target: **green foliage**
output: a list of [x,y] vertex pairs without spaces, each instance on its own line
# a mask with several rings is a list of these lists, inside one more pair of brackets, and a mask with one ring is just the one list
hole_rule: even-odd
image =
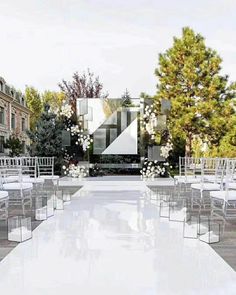
[[46,104],[50,105],[50,109],[52,112],[56,112],[56,111],[60,110],[63,103],[63,101],[65,98],[65,94],[61,92],[58,92],[47,90],[42,94],[42,102],[44,105]]
[[204,38],[188,27],[183,29],[181,38],[174,38],[173,46],[164,53],[159,55],[159,65],[155,73],[159,80],[157,94],[154,98],[159,106],[162,97],[171,101],[171,112],[169,118],[169,126],[173,137],[178,137],[186,141],[185,149],[186,155],[191,155],[193,150],[192,141],[195,136],[199,136],[202,140],[207,142],[212,146],[217,146],[228,130],[228,122],[224,118],[233,115],[233,109],[230,104],[231,99],[235,96],[235,85],[228,85],[228,77],[220,75],[221,65],[222,60],[216,52],[210,48],[206,47]]
[[20,139],[13,135],[9,137],[4,144],[4,148],[9,149],[9,153],[10,157],[12,157],[19,156],[23,151],[23,144],[20,140]]
[[173,137],[172,140],[173,145],[173,149],[170,153],[170,155],[168,159],[169,163],[171,164],[174,169],[175,165],[179,163],[179,159],[180,155],[182,158],[185,154],[185,140],[184,140],[180,137]]
[[127,89],[127,87],[123,95],[121,96],[122,100],[122,106],[124,107],[128,107],[132,106],[131,96],[130,95]]
[[76,122],[76,104],[77,98],[104,98],[108,97],[108,93],[103,94],[103,85],[100,81],[99,77],[94,75],[95,74],[88,69],[86,73],[85,72],[81,74],[77,72],[74,73],[72,77],[72,81],[68,81],[64,80],[60,83],[59,84],[61,91],[69,102],[72,107],[72,108],[74,115],[72,116],[72,120]]
[[34,87],[26,87],[25,94],[26,102],[28,107],[32,113],[30,115],[30,129],[33,130],[34,130],[37,122],[41,114],[42,110],[42,103],[41,99],[40,94]]
[[50,157],[54,156],[56,160],[55,163],[59,167],[61,163],[63,155],[62,144],[62,130],[65,130],[62,122],[58,120],[57,116],[54,113],[50,112],[50,106],[46,104],[44,107],[44,110],[41,115],[37,122],[35,130],[31,131],[26,131],[31,141],[31,146],[27,148],[31,156],[41,156]]
[[227,120],[228,124],[228,131],[222,139],[221,139],[219,147],[214,147],[216,148],[209,152],[215,156],[222,157],[227,157],[236,158],[236,115],[233,115],[231,119]]

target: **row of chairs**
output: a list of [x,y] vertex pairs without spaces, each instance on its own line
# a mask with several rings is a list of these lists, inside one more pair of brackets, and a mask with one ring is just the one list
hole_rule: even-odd
[[226,218],[236,218],[236,159],[224,158],[204,158],[182,157],[179,160],[179,175],[174,177],[176,186],[177,186],[179,195],[189,191],[191,192],[191,200],[193,205],[196,203],[201,210],[207,207],[211,209],[211,214],[221,214]]
[[39,196],[39,192],[43,191],[45,183],[49,181],[53,185],[53,189],[57,190],[59,176],[54,175],[54,157],[17,157],[13,158],[7,157],[1,157],[0,160],[0,218],[7,218],[8,214],[8,210],[9,204],[16,205],[21,205],[22,209],[22,214],[25,215],[26,213],[26,205],[32,208],[32,204],[33,198]]
[[21,169],[22,173],[28,176],[32,177],[36,179],[41,177],[46,178],[52,179],[52,178],[56,179],[59,177],[54,175],[54,157],[13,157],[15,158],[7,157],[0,157],[0,168],[1,170],[6,169]]

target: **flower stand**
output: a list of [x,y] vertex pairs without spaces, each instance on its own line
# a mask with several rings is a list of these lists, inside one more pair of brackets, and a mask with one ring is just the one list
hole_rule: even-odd
[[47,218],[47,198],[42,195],[35,197],[35,219],[38,220],[46,220]]
[[159,216],[165,218],[169,218],[170,214],[170,198],[171,197],[167,196],[166,197],[162,199],[160,203],[160,207]]
[[187,202],[186,198],[174,197],[173,196],[170,200],[169,204],[170,210],[169,220],[171,221],[182,222],[186,219],[187,210],[188,210],[187,206]]
[[32,238],[31,218],[32,217],[17,216],[12,217],[8,218],[8,239],[9,241],[22,242]]
[[55,204],[56,206],[56,210],[64,210],[64,206],[63,195],[62,191],[59,191],[59,189],[56,193]]
[[199,217],[198,215],[194,215],[189,212],[187,212],[186,217],[184,220],[183,225],[183,236],[184,238],[197,239],[198,237],[199,221]]
[[210,244],[220,242],[221,235],[222,221],[212,218],[211,216],[199,215],[199,227],[198,232],[199,236],[199,240],[206,243]]

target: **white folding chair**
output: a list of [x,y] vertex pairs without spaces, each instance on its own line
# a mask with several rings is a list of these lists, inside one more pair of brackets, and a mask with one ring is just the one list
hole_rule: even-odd
[[190,187],[191,184],[196,183],[200,183],[201,179],[199,171],[201,164],[200,160],[199,158],[187,157],[180,157],[179,160],[179,175],[175,176],[174,175],[175,185],[177,188],[178,195],[185,192],[189,191]]
[[54,175],[54,157],[37,157],[38,177],[45,179],[54,180],[60,179],[58,175]]
[[33,185],[30,183],[23,183],[22,180],[22,173],[20,168],[6,168],[1,170],[0,169],[1,173],[2,189],[8,192],[9,196],[9,203],[15,205],[19,205],[19,203],[22,207],[22,210],[24,216],[25,214],[25,205],[29,205],[31,209],[32,205],[32,193]]
[[226,171],[224,181],[224,186],[218,191],[210,191],[210,195],[212,202],[212,214],[215,214],[222,213],[223,217],[228,218],[236,218],[236,182],[233,181],[233,177],[236,169],[236,160],[234,159],[228,159],[226,163]]
[[37,157],[21,157],[21,161],[22,177],[22,181],[25,182],[29,183],[33,183],[36,188],[37,185],[41,185],[44,183],[44,179],[39,177],[38,178],[37,163]]
[[[224,169],[220,166],[220,162],[218,158],[201,158],[201,179],[200,183],[197,183],[191,184],[192,196],[192,204],[196,203],[199,205],[200,211],[202,206],[209,206],[210,209],[211,204],[209,194],[210,191],[217,191],[221,190],[223,183],[224,173]],[[205,194],[208,193],[208,195]]]
[[54,157],[37,157],[37,158],[38,177],[44,179],[45,183],[44,184],[45,190],[51,191],[53,195],[54,203],[54,208],[61,209],[63,209],[63,200],[62,195],[60,199],[58,190],[59,184],[59,177],[58,175],[54,175]]

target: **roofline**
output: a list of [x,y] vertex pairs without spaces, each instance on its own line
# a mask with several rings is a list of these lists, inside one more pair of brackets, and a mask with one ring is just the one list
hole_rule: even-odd
[[21,104],[14,98],[7,94],[2,91],[0,91],[0,95],[1,95],[9,102],[13,103],[13,105],[15,105],[22,110],[29,114],[31,113],[30,109],[28,107],[24,106]]

